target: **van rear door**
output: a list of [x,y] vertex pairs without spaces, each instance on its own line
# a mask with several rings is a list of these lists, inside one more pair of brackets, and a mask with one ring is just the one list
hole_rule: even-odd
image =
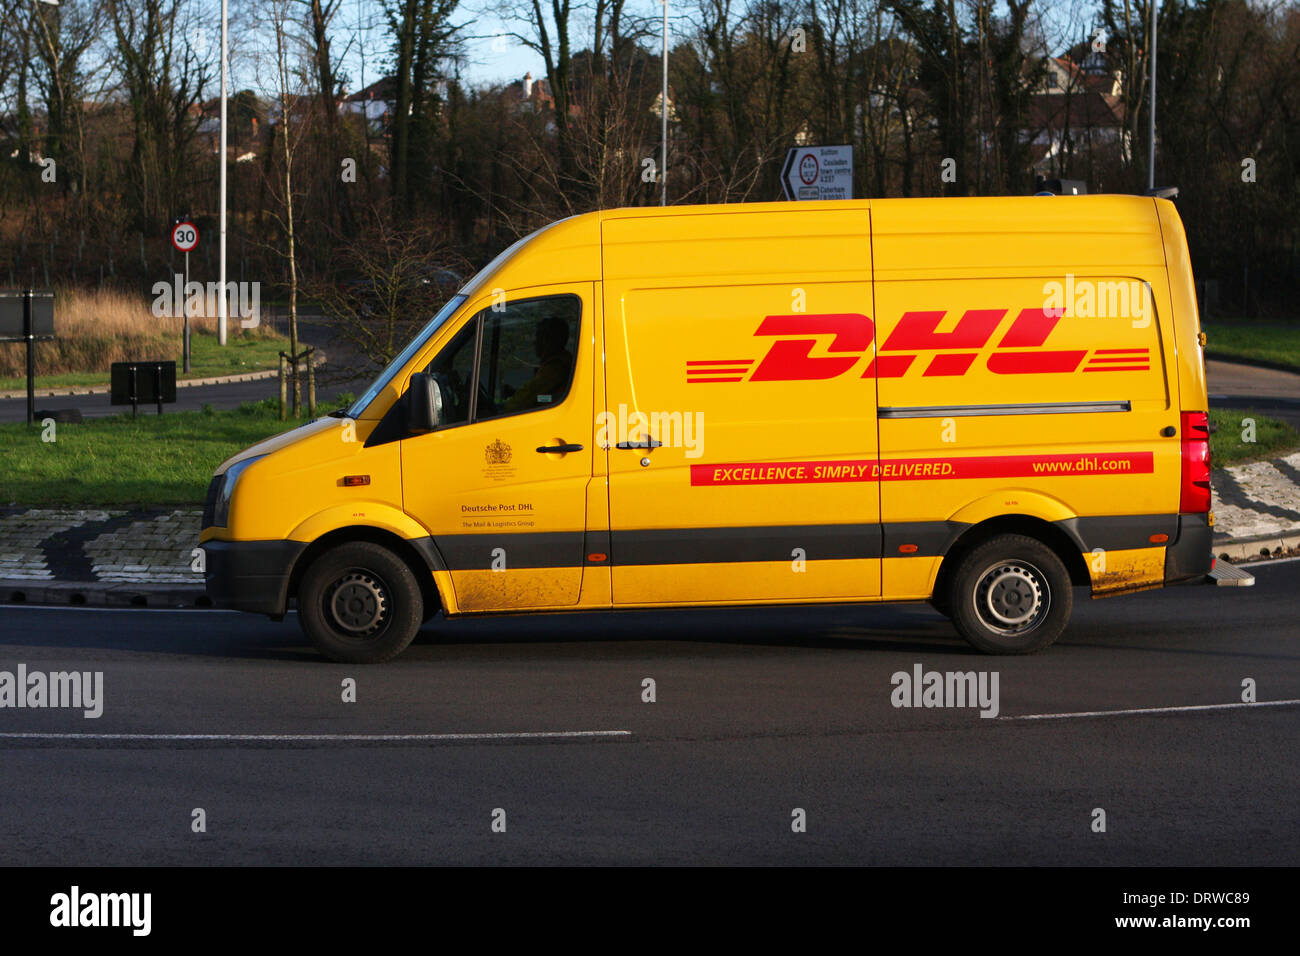
[[[946,544],[959,529],[949,519],[979,521],[1002,515],[1022,515],[1068,523],[1065,528],[1086,551],[1096,593],[1160,584],[1164,557],[1161,536],[1176,537],[1180,467],[1174,350],[1160,231],[1150,201],[1132,197],[1082,197],[1075,199],[988,199],[885,201],[873,204],[879,349],[878,376],[885,548],[885,589],[892,597],[925,594]],[[909,559],[899,559],[902,546],[913,545]]]

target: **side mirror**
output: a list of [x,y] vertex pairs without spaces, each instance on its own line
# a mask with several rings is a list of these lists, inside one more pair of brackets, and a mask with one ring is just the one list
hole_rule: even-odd
[[409,430],[414,433],[426,433],[435,430],[440,424],[443,404],[440,386],[432,374],[418,373],[412,376],[407,394]]

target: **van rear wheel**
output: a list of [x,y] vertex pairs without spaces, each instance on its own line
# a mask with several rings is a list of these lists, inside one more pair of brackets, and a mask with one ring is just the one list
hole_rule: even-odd
[[1072,590],[1069,574],[1059,556],[1042,542],[1022,535],[999,535],[978,546],[962,558],[952,578],[947,601],[955,628],[966,640],[984,653],[1009,655],[1033,653],[1052,644],[1064,630],[1072,609]]
[[298,615],[303,630],[315,647],[325,656],[337,662],[359,664],[381,663],[395,657],[411,643],[423,619],[423,597],[417,580],[405,562],[383,546],[368,542],[349,542],[325,552],[308,567],[298,588]]

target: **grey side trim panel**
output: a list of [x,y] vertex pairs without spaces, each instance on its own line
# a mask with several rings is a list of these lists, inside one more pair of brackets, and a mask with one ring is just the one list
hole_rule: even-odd
[[1076,414],[1100,412],[1127,412],[1131,410],[1131,401],[1122,401],[976,405],[879,407],[878,418],[898,419],[921,418],[995,416],[1063,414]]
[[[585,562],[594,566],[608,566],[612,564],[611,555],[611,545],[610,534],[608,530],[601,530],[597,531],[590,531],[585,534],[583,557]],[[606,556],[603,561],[590,561],[590,554],[602,554]]]
[[433,539],[449,570],[491,570],[496,549],[504,549],[507,569],[579,567],[585,563],[584,531],[573,532],[495,533],[441,535]]
[[1063,529],[1079,547],[1081,552],[1089,552],[1096,549],[1113,550],[1159,547],[1150,541],[1150,536],[1156,534],[1168,534],[1170,542],[1176,541],[1179,533],[1179,516],[1175,514],[1149,514],[1145,515],[1099,516],[1066,519],[1054,523]]
[[432,537],[426,536],[420,538],[408,539],[408,543],[413,547],[425,562],[431,572],[444,571],[448,569]]
[[[884,524],[884,557],[910,556],[915,557],[932,557],[945,555],[959,536],[971,526],[967,523],[950,521],[931,521],[927,522],[897,522]],[[917,551],[903,555],[899,552],[899,547],[905,544],[916,545]]]
[[873,524],[795,525],[685,529],[657,529],[618,531],[612,535],[612,557],[618,565],[644,565],[791,561],[794,548],[803,549],[806,560],[826,560],[876,558],[881,554],[881,525]]
[[[943,556],[968,525],[960,522],[938,521],[884,524],[790,525],[626,530],[613,532],[497,533],[438,536],[435,543],[446,565],[436,566],[426,554],[432,568],[455,570],[490,570],[495,549],[505,549],[507,569],[576,567],[581,565],[608,566],[768,562],[789,562],[798,548],[805,559],[814,561],[869,559],[900,556],[899,545],[914,544],[918,548],[902,557]],[[590,562],[587,554],[606,553],[608,562]]]

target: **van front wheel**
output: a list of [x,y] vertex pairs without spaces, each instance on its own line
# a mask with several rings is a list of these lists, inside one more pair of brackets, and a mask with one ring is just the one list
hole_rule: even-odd
[[326,551],[307,568],[298,588],[298,616],[305,634],[324,656],[341,663],[366,664],[381,663],[395,657],[411,643],[423,619],[423,599],[419,584],[409,567],[388,549],[370,542],[351,542]]
[[992,654],[1029,654],[1051,645],[1064,630],[1072,609],[1072,589],[1068,572],[1058,555],[1039,540],[1020,535],[1000,535],[975,548],[961,560],[952,578],[948,599],[953,623],[960,634],[979,650]]

